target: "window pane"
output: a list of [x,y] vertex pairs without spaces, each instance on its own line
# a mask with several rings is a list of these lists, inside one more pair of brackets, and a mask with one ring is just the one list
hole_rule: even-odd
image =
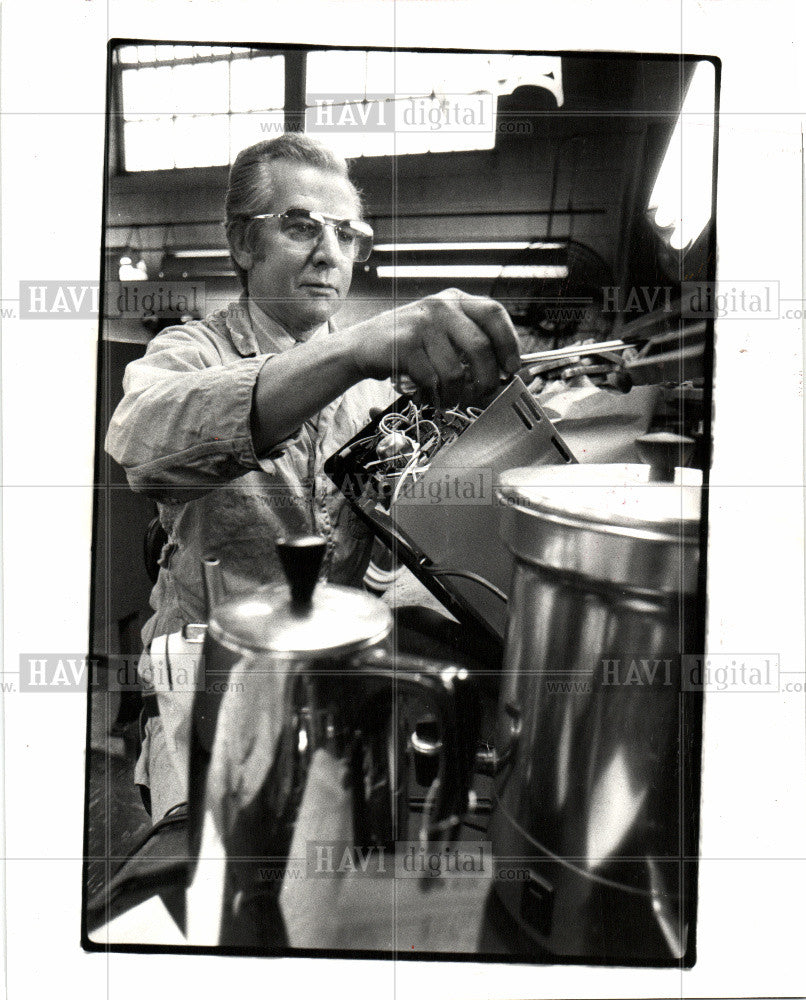
[[242,112],[283,107],[285,91],[284,80],[284,56],[275,56],[234,60],[231,65],[230,107],[233,112]]
[[256,112],[249,114],[232,114],[230,121],[230,149],[229,162],[232,162],[239,152],[248,146],[260,141],[273,138],[283,133],[284,129],[284,116],[282,110]]
[[123,101],[123,113],[128,118],[158,114],[169,115],[174,112],[175,102],[173,91],[172,67],[142,68],[122,71]]
[[154,62],[156,58],[156,47],[153,45],[142,45],[137,46],[138,58],[140,63],[147,63]]
[[228,112],[228,65],[226,61],[221,62],[181,65],[173,68],[176,101],[175,106],[177,113],[214,114]]
[[183,60],[192,58],[193,54],[193,47],[188,45],[173,45],[173,57],[177,60]]
[[375,95],[386,94],[393,95],[395,86],[395,52],[375,52],[371,51],[367,53],[366,68],[366,93]]
[[138,59],[137,48],[134,46],[121,46],[116,50],[117,52],[118,60],[122,63],[137,63]]
[[168,117],[155,117],[141,121],[124,122],[125,169],[131,171],[166,169],[174,168],[173,145],[173,120]]
[[176,168],[208,166],[225,164],[229,162],[228,115],[204,116],[182,116],[176,119],[174,134],[175,151],[174,156]]
[[399,52],[395,62],[396,77],[395,82],[395,93],[400,96],[422,96],[430,94],[434,88],[435,77],[439,77],[441,62],[451,57],[443,54],[425,53]]
[[481,91],[494,92],[494,81],[492,77],[490,57],[484,54],[457,54],[449,57],[443,64],[442,71],[438,76],[437,87],[444,93],[470,94]]
[[[394,94],[397,141],[394,151],[387,151],[388,141],[379,135],[344,132],[328,134],[326,140],[346,156],[407,154],[490,149],[495,147],[495,104],[497,97],[525,83],[532,83],[550,90],[561,107],[563,101],[560,57],[513,56],[495,53],[385,52],[366,52],[363,84],[358,80],[359,54],[331,52],[311,53],[307,59],[316,69],[309,77],[309,104],[313,93],[337,97],[338,93]],[[441,120],[432,127],[431,116],[422,122],[407,120],[417,116],[421,109]],[[349,65],[351,76],[338,69]],[[476,109],[476,100],[483,100],[483,109]],[[433,93],[437,100],[422,102]]]
[[[243,147],[283,132],[284,58],[244,46],[149,45],[121,46],[117,54],[121,63],[160,61],[159,68],[123,69],[121,77],[126,142],[135,142],[137,149],[125,151],[126,169],[133,170],[178,166],[197,166],[228,163]],[[413,97],[415,105],[432,93],[445,99],[486,92],[495,98],[527,83],[548,88],[562,106],[561,57],[527,56],[488,53],[392,52],[355,50],[328,50],[307,53],[307,89],[309,102],[314,94],[338,101],[340,96],[395,94],[398,119]],[[346,157],[408,154],[494,148],[495,132],[477,129],[414,127],[410,123],[396,132],[334,132],[326,137],[329,144]],[[170,66],[173,60],[217,56],[214,62]],[[231,53],[251,53],[250,58],[229,58]],[[392,105],[387,104],[385,118],[392,119]],[[179,116],[175,128],[166,118]],[[135,119],[145,119],[138,130]]]
[[329,95],[348,94],[365,94],[366,53],[362,51],[338,51],[330,50],[311,52],[307,54],[307,94]]
[[[245,47],[175,45],[121,47],[120,52],[139,63],[136,68],[122,70],[120,77],[124,118],[125,170],[142,170],[227,164],[242,147],[283,132],[284,80],[284,57]],[[159,67],[142,66],[143,60],[160,61]],[[231,58],[233,53],[244,54],[249,58]]]

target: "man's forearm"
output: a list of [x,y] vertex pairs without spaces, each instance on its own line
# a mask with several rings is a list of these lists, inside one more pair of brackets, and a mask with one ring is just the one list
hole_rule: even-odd
[[347,338],[338,333],[314,341],[302,343],[267,360],[260,371],[255,386],[251,418],[251,426],[254,448],[259,457],[294,433],[302,424],[364,377],[355,361]]
[[501,304],[449,288],[444,292],[383,313],[339,333],[300,344],[265,363],[258,377],[252,409],[252,435],[256,453],[261,456],[296,431],[301,424],[353,385],[365,378],[385,379],[400,374],[408,375],[434,404],[441,405],[480,401],[498,387],[500,371],[515,373],[521,366],[514,326]]

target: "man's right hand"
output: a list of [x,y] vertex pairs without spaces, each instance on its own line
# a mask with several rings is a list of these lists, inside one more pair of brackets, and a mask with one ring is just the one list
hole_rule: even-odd
[[455,289],[448,290],[389,311],[356,325],[343,333],[353,361],[364,378],[387,379],[406,375],[422,390],[429,401],[441,405],[468,404],[482,399],[498,388],[501,371],[512,374],[520,369],[520,356],[514,328],[505,308],[489,298],[470,295]]
[[252,439],[256,454],[261,457],[299,428],[300,424],[363,378],[392,379],[408,376],[422,391],[425,401],[440,406],[482,403],[499,388],[500,372],[515,373],[521,365],[515,330],[505,309],[493,300],[450,289],[377,316],[331,336],[310,339],[269,359],[263,366],[256,380],[251,418]]

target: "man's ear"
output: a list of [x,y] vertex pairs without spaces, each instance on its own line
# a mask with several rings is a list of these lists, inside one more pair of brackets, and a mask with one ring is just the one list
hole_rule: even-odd
[[248,251],[236,248],[235,246],[231,246],[231,255],[237,264],[244,270],[248,272],[251,267],[253,259],[253,254]]
[[227,229],[227,236],[230,247],[231,254],[237,265],[248,272],[255,258],[253,253],[248,247],[248,242],[246,238],[246,227],[242,224],[238,222],[233,222]]

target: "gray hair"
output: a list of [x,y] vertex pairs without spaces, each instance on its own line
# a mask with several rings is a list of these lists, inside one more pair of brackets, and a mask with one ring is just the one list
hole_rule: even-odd
[[[287,132],[273,139],[265,140],[244,149],[237,156],[230,169],[226,198],[226,228],[228,241],[232,248],[234,240],[251,251],[249,216],[267,211],[272,193],[272,166],[274,161],[291,161],[329,172],[347,180],[361,208],[361,194],[350,179],[347,162],[317,140],[303,133]],[[233,259],[233,263],[244,290],[247,290],[247,272]]]

